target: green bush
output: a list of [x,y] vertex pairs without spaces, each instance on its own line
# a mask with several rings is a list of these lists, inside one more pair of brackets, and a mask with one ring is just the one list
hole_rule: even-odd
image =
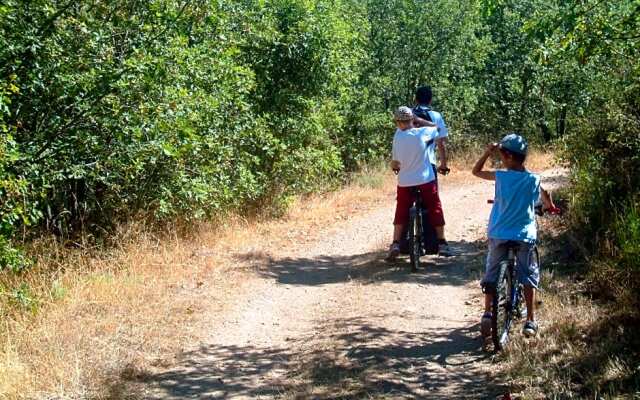
[[13,272],[19,272],[24,270],[31,265],[31,261],[18,249],[14,246],[4,237],[0,235],[0,271],[5,270],[9,270]]
[[13,245],[46,231],[65,237],[86,232],[107,232],[118,223],[137,215],[160,223],[172,219],[195,220],[242,209],[281,209],[293,195],[331,188],[344,180],[345,174],[371,161],[388,157],[393,130],[389,112],[398,105],[412,103],[416,86],[429,82],[435,89],[435,108],[442,111],[451,131],[451,148],[463,149],[516,128],[532,139],[558,137],[567,144],[565,156],[574,167],[577,218],[593,228],[587,235],[613,235],[607,209],[620,210],[637,195],[638,113],[638,62],[637,48],[622,33],[635,30],[638,6],[631,1],[603,3],[547,0],[505,1],[492,0],[392,1],[370,0],[257,0],[184,2],[171,0],[101,2],[42,0],[29,1],[7,0],[0,7],[0,233],[5,239],[3,254],[13,259]]

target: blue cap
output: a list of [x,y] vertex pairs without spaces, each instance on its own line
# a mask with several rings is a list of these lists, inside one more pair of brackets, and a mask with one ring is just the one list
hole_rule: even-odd
[[506,150],[523,155],[527,155],[528,146],[527,142],[523,137],[519,135],[514,133],[510,133],[505,136],[499,143],[499,147]]

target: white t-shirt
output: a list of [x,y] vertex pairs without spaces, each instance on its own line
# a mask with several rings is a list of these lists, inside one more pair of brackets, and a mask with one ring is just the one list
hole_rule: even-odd
[[404,130],[397,129],[394,136],[392,151],[392,159],[400,162],[400,171],[398,175],[398,186],[404,187],[415,186],[430,182],[435,179],[434,173],[428,160],[427,147],[427,142],[436,138],[438,134],[437,127],[423,127]]
[[[443,138],[448,136],[448,129],[442,116],[439,112],[431,110],[425,106],[417,106],[417,108],[421,109],[428,113],[431,118],[432,122],[436,124],[438,132],[437,139]],[[435,152],[436,145],[435,141],[428,147],[428,157],[431,164],[436,164],[436,150]]]

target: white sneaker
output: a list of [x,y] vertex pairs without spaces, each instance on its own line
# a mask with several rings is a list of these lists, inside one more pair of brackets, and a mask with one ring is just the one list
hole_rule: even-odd
[[445,244],[439,244],[438,249],[438,255],[444,257],[449,257],[454,255],[454,253],[450,246],[449,247],[448,243],[443,243]]
[[400,253],[400,248],[399,243],[395,242],[393,242],[390,247],[388,255],[386,259],[386,260],[391,261],[397,258]]
[[534,321],[527,320],[524,325],[523,330],[523,334],[527,337],[535,337],[537,334],[538,330],[538,326],[536,322]]

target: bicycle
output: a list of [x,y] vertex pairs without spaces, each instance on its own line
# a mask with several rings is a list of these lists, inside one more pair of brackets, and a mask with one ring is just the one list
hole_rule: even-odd
[[420,257],[423,253],[423,228],[422,224],[423,220],[424,209],[422,205],[422,201],[420,189],[416,187],[411,190],[415,197],[414,203],[410,209],[410,213],[408,231],[408,238],[411,272],[416,272],[420,266]]
[[[498,278],[494,287],[487,288],[492,292],[491,319],[491,338],[493,342],[495,350],[502,350],[506,346],[514,320],[518,320],[525,316],[527,311],[523,293],[524,289],[523,285],[519,283],[516,275],[518,266],[517,259],[517,253],[520,243],[514,241],[507,243],[508,255],[506,259],[500,263]],[[532,253],[534,258],[534,262],[540,267],[540,258],[538,248],[534,245]],[[536,214],[540,216],[544,214],[541,204],[536,207]],[[550,213],[559,214],[559,209],[549,210]],[[490,200],[489,203],[494,202]]]

